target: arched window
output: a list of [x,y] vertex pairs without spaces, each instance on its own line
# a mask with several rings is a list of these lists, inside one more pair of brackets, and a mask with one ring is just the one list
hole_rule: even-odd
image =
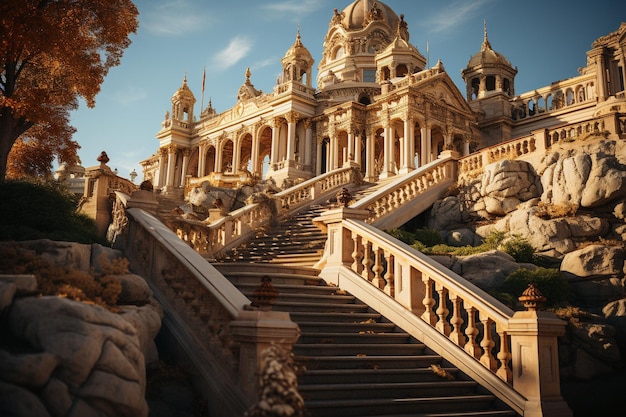
[[496,78],[493,76],[487,76],[486,79],[486,90],[489,91],[494,91],[496,87]]
[[479,96],[478,95],[480,84],[480,79],[476,77],[471,80],[471,86],[472,92],[471,99],[475,99]]
[[508,78],[504,78],[503,82],[503,86],[504,92],[506,95],[510,95],[512,94],[511,87],[511,83],[509,79]]
[[403,64],[396,66],[396,77],[403,77],[407,75],[408,71],[407,66]]
[[335,51],[333,59],[339,59],[343,57],[345,53],[344,48],[341,46],[335,50]]
[[360,104],[367,105],[371,104],[371,100],[369,96],[365,95],[364,95],[360,97],[358,101]]

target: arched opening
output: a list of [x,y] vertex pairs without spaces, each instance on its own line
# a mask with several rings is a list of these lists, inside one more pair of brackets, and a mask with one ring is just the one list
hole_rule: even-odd
[[349,157],[348,140],[348,136],[346,131],[340,131],[337,136],[337,150],[336,161],[334,161],[333,167],[335,166],[340,167],[347,161]]
[[243,171],[244,170],[251,172],[252,170],[252,135],[246,134],[241,140],[240,152],[239,159],[239,169]]
[[477,98],[478,96],[480,85],[480,79],[476,77],[471,80],[471,99],[473,100]]
[[401,64],[396,67],[396,77],[403,77],[407,75],[408,73],[408,69],[406,65],[405,64]]
[[321,170],[320,174],[324,174],[324,173],[328,172],[328,155],[330,146],[329,144],[329,140],[330,139],[326,138],[322,140],[321,147],[321,155],[319,156],[321,160],[320,162],[321,166]]
[[489,91],[494,91],[496,88],[496,77],[491,75],[486,77],[486,90]]
[[212,145],[208,147],[208,148],[205,155],[205,169],[202,176],[208,175],[213,172],[215,171],[216,155],[216,148]]
[[371,104],[371,100],[369,96],[365,95],[363,95],[359,98],[358,102],[361,104],[365,105],[369,105]]
[[511,83],[509,79],[508,78],[504,78],[503,82],[503,86],[504,92],[506,95],[511,95],[512,93]]
[[266,178],[267,174],[270,170],[271,158],[272,134],[272,128],[265,126],[267,127],[263,128],[259,135],[259,159],[261,162],[261,168],[260,172],[254,172],[254,174],[263,177],[261,178]]
[[234,145],[232,140],[229,139],[224,142],[221,155],[222,155],[222,164],[220,172],[225,173],[232,173],[233,169],[233,163]]

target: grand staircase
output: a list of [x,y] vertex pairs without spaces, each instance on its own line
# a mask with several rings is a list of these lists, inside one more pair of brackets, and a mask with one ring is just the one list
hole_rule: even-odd
[[335,287],[327,285],[312,268],[271,264],[248,264],[227,262],[213,264],[250,299],[264,276],[268,276],[279,295],[273,306],[273,310],[289,312],[292,320],[301,328],[301,335],[293,350],[296,366],[306,370],[298,377],[299,389],[311,417],[388,416],[404,417],[483,416],[517,416],[514,412],[500,404],[494,396],[488,393],[429,349],[351,295]]
[[[306,370],[298,377],[299,389],[311,417],[387,416],[410,417],[479,416],[517,416],[514,412],[477,384],[419,342],[351,295],[336,287],[327,285],[318,275],[318,270],[310,268],[320,257],[327,237],[310,222],[328,207],[314,206],[260,233],[255,240],[230,252],[223,260],[213,265],[251,300],[264,276],[270,276],[272,285],[279,295],[273,306],[273,310],[289,312],[291,319],[301,328],[301,335],[293,350],[296,366]],[[369,191],[359,191],[359,197],[366,195]]]

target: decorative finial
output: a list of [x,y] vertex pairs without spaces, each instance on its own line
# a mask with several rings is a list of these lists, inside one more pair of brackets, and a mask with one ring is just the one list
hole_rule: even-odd
[[343,207],[348,207],[348,206],[350,202],[353,198],[346,187],[343,187],[339,193],[337,195],[337,200],[341,205]]
[[251,306],[257,308],[262,311],[269,311],[274,303],[279,294],[275,289],[271,283],[271,278],[266,275],[262,277],[262,281],[260,285],[254,292],[252,297],[253,299]]
[[250,83],[251,71],[249,67],[248,66],[245,74],[246,78],[246,84],[248,84]]
[[481,48],[483,51],[488,49],[492,49],[488,39],[486,19],[484,19],[484,39],[482,44],[482,48]]
[[527,288],[518,299],[524,306],[528,311],[537,311],[547,300],[535,286],[534,283],[529,283]]
[[101,163],[101,165],[106,165],[110,160],[106,152],[104,151],[102,151],[99,156],[98,155],[97,161]]

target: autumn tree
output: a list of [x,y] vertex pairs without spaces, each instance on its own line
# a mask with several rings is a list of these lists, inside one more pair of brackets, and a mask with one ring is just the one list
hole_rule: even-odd
[[39,164],[32,168],[37,173],[48,161],[49,172],[54,158],[72,165],[76,161],[79,144],[71,139],[75,129],[69,125],[69,113],[78,107],[80,97],[92,108],[95,104],[95,98],[109,69],[119,64],[124,50],[130,45],[130,34],[136,32],[138,10],[130,0],[1,0],[0,5],[0,181],[5,180],[10,151],[19,139],[19,144],[12,158],[12,169],[23,173],[21,158],[30,150],[38,150],[38,155],[31,155],[32,161]]

